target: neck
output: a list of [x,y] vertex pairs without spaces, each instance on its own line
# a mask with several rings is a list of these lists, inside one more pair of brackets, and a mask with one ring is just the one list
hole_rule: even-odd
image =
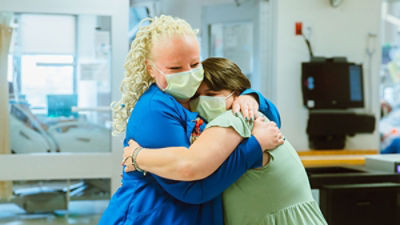
[[182,100],[181,99],[177,99],[178,102],[184,107],[189,110],[190,110],[189,103],[190,99],[186,99]]

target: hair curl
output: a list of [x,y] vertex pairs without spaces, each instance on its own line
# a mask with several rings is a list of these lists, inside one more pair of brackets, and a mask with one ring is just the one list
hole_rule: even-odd
[[[139,29],[128,53],[124,67],[125,67],[125,76],[120,85],[120,89],[122,96],[120,100],[112,103],[111,102],[113,123],[113,135],[121,134],[125,132],[128,120],[132,111],[141,95],[147,90],[154,81],[146,69],[145,61],[151,57],[151,50],[154,43],[161,38],[174,36],[175,35],[189,35],[196,36],[197,31],[192,29],[192,27],[185,21],[179,18],[175,18],[170,16],[162,15],[160,17],[148,18],[143,19],[139,24]],[[140,26],[144,21],[150,21],[150,24],[146,26]]]

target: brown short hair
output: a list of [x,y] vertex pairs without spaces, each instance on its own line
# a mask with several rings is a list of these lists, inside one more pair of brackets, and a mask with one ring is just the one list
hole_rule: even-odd
[[243,74],[240,68],[233,62],[228,59],[219,57],[210,57],[203,61],[202,64],[204,71],[204,81],[210,90],[215,91],[225,90],[229,90],[233,92],[238,95],[245,90],[251,87],[251,84],[247,77]]

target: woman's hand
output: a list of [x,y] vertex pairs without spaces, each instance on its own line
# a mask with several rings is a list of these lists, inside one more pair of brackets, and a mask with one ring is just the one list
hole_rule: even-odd
[[273,122],[265,122],[265,118],[260,116],[254,122],[254,126],[252,130],[252,134],[254,135],[261,146],[263,151],[268,150],[274,149],[275,148],[282,144],[283,144],[284,140],[283,136],[280,131],[276,124]]
[[235,115],[241,112],[244,118],[248,120],[254,119],[255,120],[257,118],[258,114],[259,105],[257,101],[254,96],[250,95],[241,95],[234,100],[232,107],[232,111]]
[[121,165],[124,166],[124,165],[126,166],[124,170],[126,172],[131,172],[136,170],[136,169],[133,165],[133,161],[132,154],[134,150],[138,147],[140,147],[138,143],[133,140],[131,140],[127,143],[129,143],[129,146],[124,148],[124,150]]

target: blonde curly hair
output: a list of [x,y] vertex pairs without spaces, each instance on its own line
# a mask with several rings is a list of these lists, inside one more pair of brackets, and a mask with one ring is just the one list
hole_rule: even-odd
[[120,88],[122,96],[120,100],[112,103],[113,133],[111,134],[116,135],[121,134],[125,132],[128,120],[132,111],[141,95],[147,90],[154,81],[154,80],[147,71],[145,63],[151,56],[151,50],[153,45],[161,38],[170,37],[176,35],[191,35],[195,37],[197,33],[187,22],[179,18],[175,18],[170,16],[162,15],[160,17],[146,18],[141,21],[139,26],[146,21],[150,21],[149,25],[140,27],[132,44],[125,63],[125,76],[121,83]]

